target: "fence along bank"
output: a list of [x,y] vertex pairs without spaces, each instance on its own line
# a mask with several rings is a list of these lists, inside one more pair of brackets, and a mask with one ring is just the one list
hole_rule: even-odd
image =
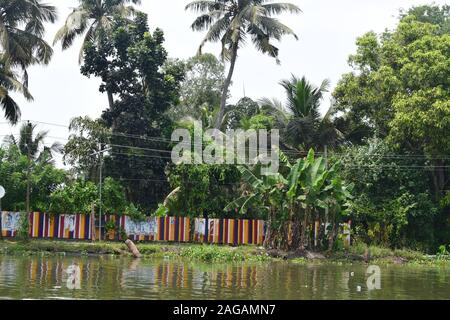
[[[128,239],[140,242],[189,242],[232,245],[263,245],[265,237],[266,227],[264,220],[232,219],[219,219],[197,218],[192,220],[187,217],[150,217],[143,221],[135,221],[128,216],[118,215],[106,215],[102,217],[102,227],[99,232],[98,222],[93,215],[78,214],[72,215],[33,212],[29,214],[29,238],[40,239],[81,240],[85,241],[96,240],[101,231],[101,239],[121,241]],[[17,236],[20,225],[21,213],[15,212],[1,212],[1,236],[7,238],[13,238]],[[342,232],[345,245],[350,245],[350,223],[342,225]]]
[[[125,236],[133,241],[148,242],[158,241],[169,242],[193,242],[238,245],[247,244],[262,245],[264,241],[265,223],[261,220],[231,219],[213,219],[197,218],[192,221],[187,217],[150,217],[143,221],[134,221],[130,217],[121,215],[106,215],[102,217],[101,229],[102,239],[123,241]],[[98,221],[91,215],[80,214],[70,215],[33,212],[29,214],[29,237],[37,239],[88,240],[98,239],[99,232]],[[1,235],[6,238],[16,238],[20,227],[21,212],[1,212]],[[107,228],[113,224],[114,228]]]

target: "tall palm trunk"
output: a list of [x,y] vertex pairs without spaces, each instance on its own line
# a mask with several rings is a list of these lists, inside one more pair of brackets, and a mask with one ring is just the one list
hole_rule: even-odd
[[223,92],[222,92],[220,108],[215,127],[216,129],[220,129],[224,117],[229,88],[231,84],[231,82],[233,75],[237,58],[238,46],[237,42],[233,44],[231,56],[229,72],[224,84]]

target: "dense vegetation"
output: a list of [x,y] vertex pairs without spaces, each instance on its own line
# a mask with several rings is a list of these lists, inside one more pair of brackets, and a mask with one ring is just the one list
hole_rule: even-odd
[[[8,190],[1,207],[8,210],[71,213],[98,211],[125,214],[138,218],[151,214],[164,214],[212,217],[235,217],[258,218],[268,221],[267,247],[287,249],[338,249],[342,244],[338,236],[339,223],[352,220],[354,241],[363,243],[435,251],[441,245],[450,244],[450,194],[449,190],[450,130],[450,37],[449,6],[419,6],[400,13],[398,27],[380,34],[370,32],[357,39],[357,51],[348,58],[352,71],[343,75],[333,93],[333,102],[326,114],[320,112],[324,93],[330,89],[328,80],[316,87],[306,77],[295,75],[280,82],[286,93],[285,102],[263,98],[257,101],[244,97],[234,105],[226,104],[238,51],[248,36],[259,51],[278,58],[278,50],[270,41],[294,32],[271,16],[284,12],[298,13],[299,9],[292,5],[247,0],[241,7],[228,6],[226,1],[196,1],[187,7],[204,13],[191,26],[196,31],[208,30],[204,41],[223,41],[222,61],[210,54],[200,54],[186,61],[170,59],[164,47],[164,32],[158,28],[151,32],[146,15],[133,8],[134,1],[96,1],[82,0],[55,37],[66,50],[77,36],[84,36],[80,57],[81,74],[101,78],[99,90],[107,95],[107,107],[99,119],[80,117],[70,123],[71,136],[65,146],[45,144],[47,132],[36,132],[33,123],[23,123],[20,136],[6,138],[0,150],[0,183]],[[173,165],[170,160],[172,143],[169,138],[174,128],[184,127],[190,129],[201,120],[203,128],[238,129],[280,129],[279,174],[267,176],[261,174],[261,163],[250,166],[224,165]],[[6,119],[14,124],[19,120],[20,110],[10,94],[17,91],[30,99],[26,69],[33,63],[49,63],[52,49],[43,40],[43,23],[55,21],[55,9],[37,1],[15,0],[19,12],[9,9],[1,16],[0,103]],[[53,159],[59,152],[71,170],[57,169]],[[313,240],[315,221],[319,222],[318,239]],[[207,135],[200,137],[208,144],[213,143]],[[99,203],[99,183],[104,195]],[[18,81],[18,73],[23,73],[24,81]],[[226,62],[230,65],[226,77]]]

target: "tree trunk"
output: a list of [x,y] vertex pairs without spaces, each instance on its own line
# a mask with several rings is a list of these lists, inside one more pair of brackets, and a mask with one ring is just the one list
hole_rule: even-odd
[[114,100],[113,95],[110,89],[108,89],[107,92],[108,100],[109,104],[109,108],[112,109],[114,105]]
[[308,224],[309,209],[308,207],[305,209],[304,218],[302,229],[301,238],[300,248],[301,250],[305,250],[305,237],[307,236]]
[[329,235],[329,246],[328,250],[331,251],[333,250],[334,246],[334,244],[337,232],[336,231],[336,221],[334,213],[334,211],[331,215],[331,220],[330,222],[332,226],[332,228]]
[[301,235],[302,231],[302,227],[301,222],[300,213],[298,212],[294,209],[291,220],[292,222],[292,240],[290,246],[293,250],[297,250],[300,248],[302,241],[302,237]]
[[443,195],[446,185],[448,181],[446,181],[445,163],[444,161],[438,161],[433,163],[436,167],[431,173],[432,177],[435,200],[439,201]]
[[234,45],[233,43],[232,53],[228,75],[225,81],[223,90],[221,98],[221,101],[219,113],[217,117],[216,122],[215,128],[220,130],[225,112],[228,93],[229,89],[233,75],[237,58],[238,45],[236,42]]
[[270,209],[269,215],[266,227],[266,232],[264,241],[263,246],[266,248],[271,249],[272,243],[271,245],[272,231],[272,210]]
[[135,244],[130,240],[129,239],[125,241],[125,243],[127,246],[129,250],[133,255],[136,258],[141,258],[142,256],[139,251]]

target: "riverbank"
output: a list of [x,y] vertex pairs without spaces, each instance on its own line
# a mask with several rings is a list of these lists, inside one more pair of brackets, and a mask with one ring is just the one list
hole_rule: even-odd
[[[241,246],[237,247],[210,245],[194,244],[145,243],[136,243],[137,246],[144,259],[153,258],[184,258],[208,262],[228,262],[251,261],[267,261],[273,258],[268,256],[263,248],[252,246]],[[23,255],[32,255],[36,254],[47,255],[69,254],[74,255],[101,255],[132,256],[127,247],[124,243],[112,242],[77,242],[61,241],[39,240],[31,240],[26,242],[6,240],[0,241],[0,254]]]
[[[261,247],[249,246],[232,247],[228,246],[193,244],[181,244],[153,243],[151,244],[137,244],[138,248],[144,259],[157,258],[181,258],[206,262],[241,262],[245,261],[254,262],[275,261],[286,260],[295,263],[346,263],[361,262],[383,264],[401,264],[450,265],[450,256],[442,257],[426,255],[420,252],[405,249],[401,250],[393,250],[381,247],[360,245],[352,246],[349,250],[325,254],[318,254],[309,252],[303,253],[296,253],[268,250]],[[132,256],[125,243],[109,242],[80,242],[37,240],[32,240],[25,242],[6,240],[0,240],[0,254],[21,255],[80,255],[84,256],[93,255]]]

